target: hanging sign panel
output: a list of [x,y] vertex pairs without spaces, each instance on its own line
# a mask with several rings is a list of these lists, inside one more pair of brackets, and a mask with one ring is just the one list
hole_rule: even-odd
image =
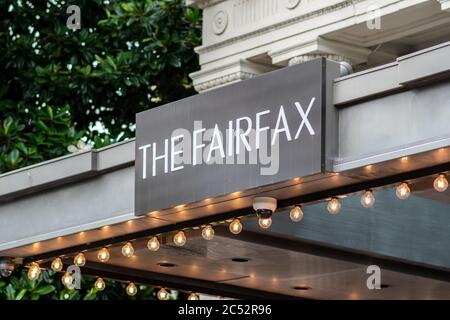
[[333,107],[331,103],[331,82],[339,73],[339,65],[321,58],[307,63],[286,68],[158,107],[137,114],[135,181],[135,214],[139,215],[230,193],[278,183],[290,179],[324,172],[329,156],[335,148],[335,128],[337,124],[333,116]]

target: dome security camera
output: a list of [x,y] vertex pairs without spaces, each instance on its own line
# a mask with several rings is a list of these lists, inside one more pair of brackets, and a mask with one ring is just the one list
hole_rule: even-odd
[[253,200],[253,207],[256,212],[258,217],[262,219],[265,219],[270,218],[277,207],[277,199],[270,197],[255,197]]
[[13,259],[9,258],[0,258],[0,273],[2,277],[6,277],[5,278],[10,276],[14,270],[15,266]]

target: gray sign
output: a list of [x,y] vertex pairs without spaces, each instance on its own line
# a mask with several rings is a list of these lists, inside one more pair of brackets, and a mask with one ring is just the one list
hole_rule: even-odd
[[336,151],[337,124],[331,103],[331,82],[339,73],[339,65],[321,58],[307,63],[282,69],[241,82],[181,100],[137,114],[135,193],[135,214],[139,215],[230,193],[278,183],[297,177],[302,177],[323,172],[326,168],[329,155]]

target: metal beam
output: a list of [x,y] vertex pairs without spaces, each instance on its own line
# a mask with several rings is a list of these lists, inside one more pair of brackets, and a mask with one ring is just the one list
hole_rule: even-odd
[[[127,234],[119,236],[104,239],[48,252],[25,258],[25,262],[44,260],[57,256],[72,254],[82,251],[100,248],[106,246],[117,243],[121,243],[151,236],[206,224],[217,221],[225,220],[236,217],[245,216],[254,210],[249,207],[215,215],[181,222],[170,225]],[[388,185],[435,174],[448,171],[450,170],[450,163],[445,163],[430,167],[397,174],[395,175],[357,183],[350,185],[317,192],[287,199],[280,200],[278,203],[279,208],[284,208],[299,204],[312,203],[335,196],[354,193],[362,190],[378,188]]]

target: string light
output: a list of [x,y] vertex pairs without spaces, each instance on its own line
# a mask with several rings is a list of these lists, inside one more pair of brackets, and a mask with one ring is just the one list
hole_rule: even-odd
[[375,198],[372,191],[370,190],[368,190],[364,192],[361,198],[361,205],[366,208],[372,208],[375,202]]
[[341,205],[338,198],[334,197],[330,199],[327,205],[327,209],[330,214],[336,214],[340,211],[341,207]]
[[148,242],[147,244],[147,248],[151,251],[157,251],[160,247],[160,243],[157,237],[155,236],[153,236]]
[[102,248],[102,249],[98,251],[97,257],[99,261],[103,262],[107,262],[109,260],[110,256],[109,252],[107,248]]
[[293,207],[290,212],[290,219],[294,222],[298,222],[302,220],[303,218],[303,212],[301,208],[301,206],[297,206],[297,205]]
[[71,274],[67,272],[62,276],[61,281],[64,286],[69,287],[71,286],[73,282],[73,278]]
[[174,237],[173,240],[174,244],[178,246],[184,246],[186,242],[186,237],[185,232],[181,230],[182,231],[177,232]]
[[236,218],[230,223],[229,228],[230,232],[234,234],[239,234],[242,230],[242,225],[240,221],[240,219]]
[[74,264],[77,266],[81,267],[85,265],[86,261],[85,255],[82,253],[78,253],[74,258]]
[[103,291],[105,289],[106,285],[104,281],[100,276],[96,281],[95,280],[94,287],[99,291]]
[[163,288],[162,288],[158,291],[157,296],[159,300],[167,300],[169,296],[168,292]]
[[214,236],[215,233],[213,228],[212,225],[208,224],[202,230],[202,237],[206,240],[212,240]]
[[33,281],[39,278],[41,272],[39,264],[35,262],[32,262],[30,265],[29,269],[27,274],[29,279]]
[[138,290],[136,286],[133,282],[130,282],[126,288],[126,292],[129,296],[133,296],[136,295]]
[[272,224],[272,218],[270,217],[268,218],[259,218],[258,222],[260,227],[264,229],[269,229]]
[[51,269],[56,272],[60,272],[63,268],[63,264],[61,259],[58,257],[54,259],[51,264]]
[[407,199],[410,195],[410,191],[411,192],[408,184],[404,182],[397,186],[396,191],[396,195],[399,199],[403,200]]
[[128,257],[129,257],[133,256],[134,252],[134,249],[133,245],[129,242],[128,242],[122,247],[121,251],[123,256]]
[[199,300],[199,296],[195,293],[194,294],[193,292],[189,294],[188,299],[189,300]]
[[435,190],[439,192],[443,192],[447,190],[449,184],[447,178],[446,180],[446,176],[443,174],[439,174],[439,175],[434,181],[433,185]]

